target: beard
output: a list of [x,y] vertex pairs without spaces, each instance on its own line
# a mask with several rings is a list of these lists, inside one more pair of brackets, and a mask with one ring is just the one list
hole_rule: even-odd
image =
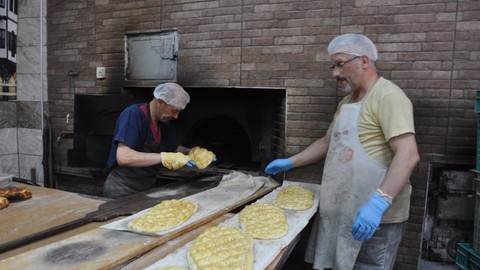
[[160,117],[158,120],[159,123],[166,123],[174,119],[173,117]]
[[341,77],[337,77],[337,81],[340,86],[342,90],[345,94],[350,94],[352,91],[352,87],[348,81],[345,78]]
[[352,88],[350,84],[347,83],[343,88],[342,86],[342,91],[346,94],[350,94],[352,92]]

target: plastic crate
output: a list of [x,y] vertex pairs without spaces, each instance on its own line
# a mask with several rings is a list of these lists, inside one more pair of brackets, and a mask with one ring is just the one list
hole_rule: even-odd
[[469,259],[470,263],[470,268],[468,269],[473,270],[479,270],[480,268],[480,263],[476,261],[471,258]]
[[471,265],[470,259],[470,255],[473,251],[471,244],[467,243],[457,243],[456,258],[455,264],[460,268],[458,269],[470,269],[470,263]]
[[480,255],[476,252],[472,250],[472,252],[470,254],[470,259],[469,257],[470,265],[470,269],[473,270],[480,270]]
[[475,188],[475,202],[474,227],[473,236],[472,247],[474,251],[478,254],[480,254],[480,178],[476,177],[478,178],[474,178]]
[[476,157],[476,170],[479,171],[480,171],[480,114],[476,114],[478,115],[477,124],[477,139],[476,146],[477,144]]
[[474,110],[478,117],[477,122],[477,144],[476,163],[476,170],[480,171],[480,90],[477,90],[476,93],[476,97],[474,106]]
[[476,97],[474,110],[476,113],[480,113],[480,90],[477,90],[476,93]]

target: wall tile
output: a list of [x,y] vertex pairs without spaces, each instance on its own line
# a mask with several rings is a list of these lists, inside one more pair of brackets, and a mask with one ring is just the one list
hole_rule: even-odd
[[[43,82],[40,78],[40,74],[17,74],[17,100],[22,101],[41,101],[41,94],[43,90],[43,102],[44,101],[48,101],[48,90],[47,75],[44,73]],[[43,84],[43,89],[42,88],[42,82]]]
[[36,155],[42,156],[43,152],[43,146],[42,133],[41,129],[36,129],[18,128],[18,142],[19,154],[23,154]]
[[[41,37],[40,33],[42,30],[43,36],[42,42],[44,46],[46,43],[46,31],[47,31],[45,26],[40,30],[41,26],[39,22],[41,18],[35,17],[31,18],[24,18],[18,19],[18,33],[23,33],[18,35],[17,46],[26,46],[39,45]],[[42,20],[46,20],[43,17]]]
[[[40,64],[40,54],[38,46],[19,46],[17,49],[18,54],[17,55],[17,74],[26,73],[32,73],[39,74],[41,69]],[[43,70],[46,71],[46,60],[44,57]],[[42,48],[43,55],[46,55],[46,48]]]
[[16,154],[18,150],[17,133],[17,128],[1,128],[0,131],[0,155],[7,155]]
[[41,108],[41,103],[36,101],[25,101],[23,102],[18,102],[17,117],[18,117],[17,124],[19,128],[36,129],[41,129],[41,115],[42,117]]
[[[42,156],[28,155],[20,154],[19,157],[20,161],[19,162],[19,177],[25,179],[31,180],[36,179],[37,184],[43,186],[44,180],[44,172],[42,164]],[[34,174],[32,178],[32,175],[32,169],[34,169]]]
[[47,0],[19,0],[18,3],[19,9],[18,18],[37,17],[39,17],[41,9],[41,4],[43,5],[42,8],[43,16],[41,17],[46,17],[47,4]]
[[0,172],[14,175],[15,177],[19,177],[18,159],[18,155],[14,154],[10,155],[0,155]]
[[8,101],[0,101],[0,128],[7,128],[16,127],[17,125],[17,104],[16,102]]

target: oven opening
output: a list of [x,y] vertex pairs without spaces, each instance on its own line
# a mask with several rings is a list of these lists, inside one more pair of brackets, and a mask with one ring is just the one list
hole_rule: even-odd
[[251,142],[247,134],[241,125],[230,117],[222,116],[217,116],[197,122],[187,137],[187,141],[191,141],[190,146],[199,146],[207,149],[215,153],[217,160],[215,164],[217,167],[234,169],[239,168],[246,169],[250,168],[252,169],[260,167],[259,162],[251,161]]
[[270,161],[282,155],[284,151],[286,94],[286,89],[254,88],[199,88],[185,88],[190,95],[191,100],[185,110],[181,112],[179,118],[172,122],[179,137],[187,147],[200,146],[213,151],[217,157],[216,167],[237,170],[262,171]]
[[[257,173],[262,171],[267,164],[274,159],[283,156],[285,143],[286,89],[256,88],[233,88],[185,87],[186,91],[190,94],[191,100],[187,107],[181,112],[179,118],[171,122],[181,143],[187,147],[200,146],[212,151],[217,155],[217,161],[212,167],[219,169],[252,171]],[[128,88],[120,95],[75,95],[75,121],[73,141],[74,148],[68,150],[68,166],[89,168],[94,177],[102,177],[102,171],[105,167],[116,120],[121,111],[128,105],[151,100],[153,88]],[[182,169],[177,172],[168,172],[162,169],[158,174],[181,174]]]

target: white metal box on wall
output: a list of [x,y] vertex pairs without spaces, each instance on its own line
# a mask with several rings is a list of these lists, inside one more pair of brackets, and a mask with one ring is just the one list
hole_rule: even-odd
[[175,82],[177,79],[178,40],[178,33],[176,29],[171,30],[151,31],[138,31],[126,33],[124,38],[125,46],[125,86],[134,87],[153,87],[160,83],[171,81]]

